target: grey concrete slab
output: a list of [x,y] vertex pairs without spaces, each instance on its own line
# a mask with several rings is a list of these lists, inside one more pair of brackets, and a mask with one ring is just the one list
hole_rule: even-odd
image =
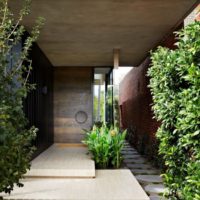
[[3,195],[4,199],[19,199],[34,200],[38,199],[43,200],[89,200],[149,200],[149,198],[138,182],[129,170],[96,170],[96,178],[90,179],[27,179],[23,180],[24,186],[23,188],[18,188],[16,187],[11,195]]
[[154,169],[152,166],[152,165],[145,163],[146,164],[140,163],[128,163],[127,166],[131,169]]
[[135,175],[156,175],[160,174],[160,171],[155,169],[131,169],[131,172]]
[[137,151],[128,151],[122,150],[121,152],[126,155],[135,155],[133,154],[139,155]]
[[147,193],[151,195],[154,195],[163,194],[165,190],[165,188],[163,184],[150,184],[144,187],[144,188]]
[[31,162],[31,170],[26,173],[25,177],[78,177],[86,178],[95,177],[95,166],[94,162],[91,158],[87,153],[88,151],[86,147],[75,147],[61,146],[58,144],[54,144],[45,151],[42,153]]
[[128,160],[128,159],[132,160],[130,159],[135,159],[142,158],[138,153],[137,155],[135,154],[131,155],[124,155],[123,157]]
[[135,176],[138,181],[142,184],[158,183],[162,183],[162,178],[158,175],[139,175]]
[[140,163],[145,163],[149,162],[145,159],[141,157],[137,158],[139,157],[132,159],[124,159],[124,162],[127,163],[135,163],[140,164],[138,163],[142,164]]
[[137,154],[131,154],[133,155],[129,154],[129,155],[124,154],[123,157],[128,159],[129,158],[139,158],[137,157],[141,158],[141,155]]
[[164,197],[155,195],[150,195],[149,198],[150,196],[150,200],[168,200]]

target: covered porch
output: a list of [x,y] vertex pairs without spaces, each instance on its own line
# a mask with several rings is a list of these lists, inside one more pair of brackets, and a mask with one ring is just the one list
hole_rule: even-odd
[[[80,143],[84,137],[84,129],[90,129],[96,121],[105,121],[113,124],[115,115],[114,108],[113,87],[114,79],[113,72],[120,67],[138,67],[146,57],[150,50],[163,43],[172,32],[183,25],[183,19],[192,11],[199,1],[178,0],[168,1],[157,0],[149,1],[145,0],[127,1],[115,1],[111,0],[105,1],[58,1],[48,0],[41,1],[37,0],[32,2],[32,14],[23,22],[29,32],[37,16],[42,16],[47,19],[38,43],[34,45],[30,54],[33,61],[33,70],[30,76],[30,83],[36,83],[36,89],[30,93],[25,103],[25,111],[31,125],[35,125],[39,130],[35,143],[37,150],[33,158],[31,170],[25,175],[24,188],[15,189],[13,196],[5,196],[5,198],[12,199],[101,199],[146,200],[150,199],[144,191],[141,186],[147,180],[143,177],[138,177],[138,182],[134,175],[154,175],[160,174],[153,168],[132,168],[133,175],[129,169],[109,170],[96,170],[94,162],[87,153],[87,148]],[[130,155],[132,161],[128,161],[129,165],[142,164],[146,165],[146,161],[136,156],[137,152],[131,151],[125,155]],[[20,7],[20,1],[12,1],[10,6],[16,13]],[[100,99],[102,90],[104,112],[100,114],[101,110]],[[95,96],[98,92],[97,99],[97,107],[95,107]],[[152,183],[162,183],[161,179],[155,176],[159,179]],[[140,84],[134,87],[140,88]],[[152,174],[147,173],[151,169]],[[123,118],[123,112],[120,117]]]

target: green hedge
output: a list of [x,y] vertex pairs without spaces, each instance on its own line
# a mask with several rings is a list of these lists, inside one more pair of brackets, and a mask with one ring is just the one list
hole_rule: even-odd
[[168,195],[169,199],[200,200],[200,22],[196,22],[177,33],[178,41],[176,50],[171,50],[160,46],[156,51],[151,53],[152,65],[148,71],[148,75],[150,78],[150,87],[153,98],[153,108],[156,119],[163,123],[157,132],[157,137],[159,141],[159,153],[163,156],[166,167],[166,171],[163,175],[165,185],[168,187]]

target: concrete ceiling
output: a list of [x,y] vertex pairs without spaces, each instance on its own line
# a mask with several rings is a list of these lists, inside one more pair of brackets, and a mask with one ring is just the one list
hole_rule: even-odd
[[[54,66],[113,66],[113,48],[120,48],[120,65],[138,65],[147,54],[149,50],[159,43],[166,34],[170,32],[174,27],[186,14],[194,5],[198,1],[194,0],[32,0],[32,10],[31,14],[24,22],[28,30],[32,27],[37,16],[42,16],[47,20],[41,34],[38,44]],[[20,5],[19,0],[11,0],[11,6],[15,11],[19,9]]]

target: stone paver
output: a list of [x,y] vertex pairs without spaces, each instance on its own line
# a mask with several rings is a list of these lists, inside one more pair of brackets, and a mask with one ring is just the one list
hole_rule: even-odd
[[130,159],[124,159],[124,162],[127,163],[141,163],[139,164],[144,163],[148,162],[147,161],[146,159],[139,157],[141,158],[136,157],[138,158]]
[[145,169],[143,170],[148,169],[152,169],[154,168],[150,165],[146,163],[145,164],[141,163],[128,163],[127,166],[132,169]]
[[144,187],[144,188],[147,193],[151,195],[154,195],[163,194],[165,190],[165,188],[163,184],[151,184]]
[[149,170],[145,169],[131,169],[131,172],[135,175],[155,175],[159,174],[159,170],[153,169],[147,169]]
[[132,154],[128,155],[125,154],[123,157],[127,159],[141,158],[142,157],[138,154],[136,154],[130,155]]
[[162,179],[160,176],[160,170],[159,170],[155,168],[142,156],[130,145],[129,146],[127,141],[126,144],[122,152],[122,154],[124,157],[124,163],[127,168],[129,168],[139,182],[143,188],[149,196],[151,200],[167,200],[163,197],[158,195],[164,192],[164,187],[162,183]]
[[126,152],[127,151],[123,152],[122,150],[122,154],[125,155],[140,155],[138,153],[134,151],[130,151]]
[[162,183],[162,178],[158,175],[138,175],[136,176],[135,176],[138,181],[142,184],[146,184],[157,183]]
[[154,196],[150,195],[149,198],[150,196],[150,200],[167,200],[167,199],[161,196],[153,195]]
[[127,160],[130,159],[134,159],[141,158],[140,155],[125,155],[123,156],[125,160],[126,158]]

